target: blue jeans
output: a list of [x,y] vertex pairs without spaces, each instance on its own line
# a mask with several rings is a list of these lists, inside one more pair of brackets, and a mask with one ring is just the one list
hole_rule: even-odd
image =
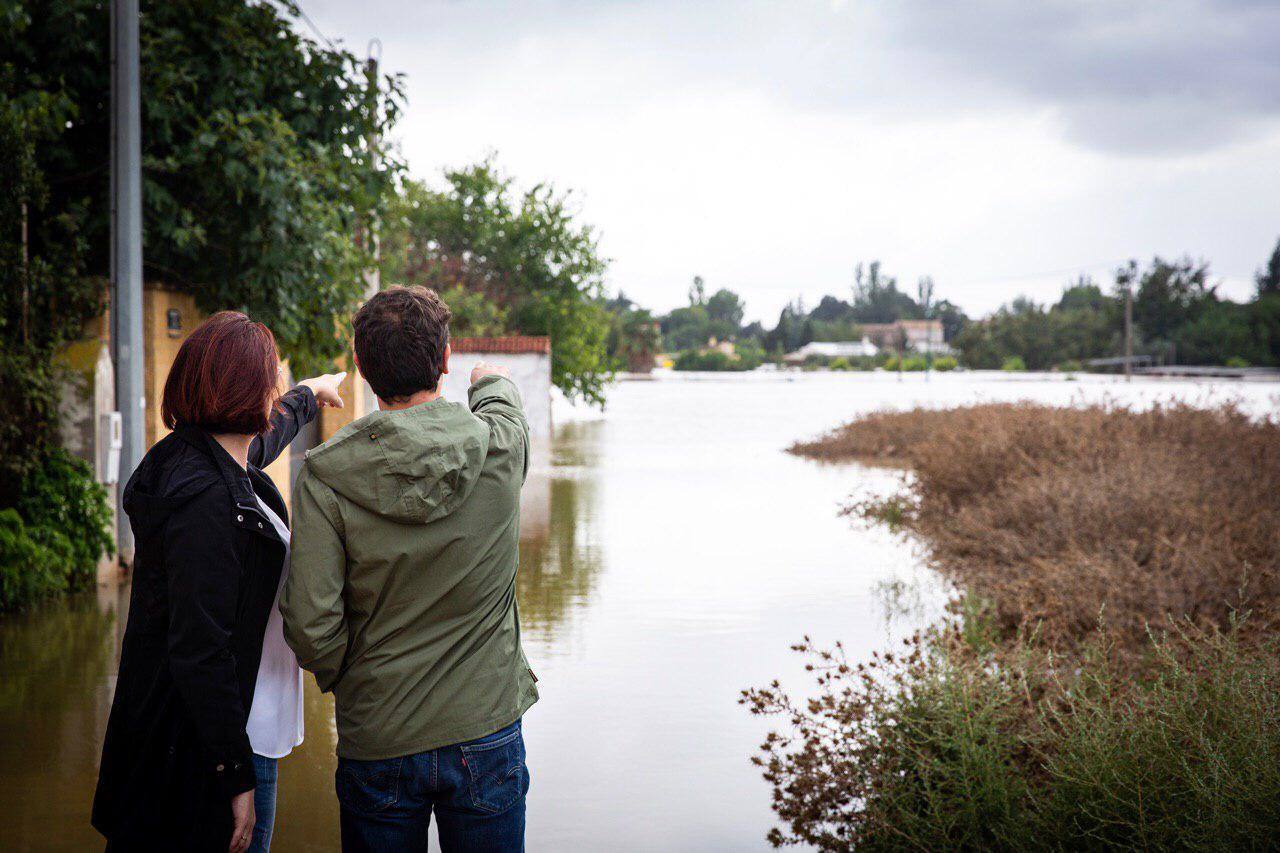
[[342,846],[344,853],[387,853],[405,851],[427,851],[431,812],[436,813],[441,847],[444,853],[519,853],[524,850],[525,798],[529,785],[520,720],[481,739],[397,758],[367,761],[339,758],[335,787],[340,805]]
[[253,762],[256,778],[256,785],[254,797],[255,823],[253,834],[247,853],[268,853],[273,832],[276,806],[277,778],[277,759],[267,758],[254,753]]

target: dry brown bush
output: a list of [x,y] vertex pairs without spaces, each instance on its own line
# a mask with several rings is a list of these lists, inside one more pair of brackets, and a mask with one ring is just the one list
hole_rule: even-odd
[[1147,627],[1164,625],[1168,616],[1185,616],[1202,625],[1225,626],[1233,612],[1249,612],[1249,630],[1271,631],[1280,615],[1280,426],[1252,419],[1231,405],[1206,410],[1178,403],[1140,411],[1113,405],[1061,408],[1026,403],[875,414],[842,427],[816,441],[797,444],[792,452],[826,460],[900,458],[916,472],[900,520],[929,543],[937,566],[988,605],[1003,633],[1034,630],[1056,647],[1072,647],[1102,622],[1128,648],[1144,648]]

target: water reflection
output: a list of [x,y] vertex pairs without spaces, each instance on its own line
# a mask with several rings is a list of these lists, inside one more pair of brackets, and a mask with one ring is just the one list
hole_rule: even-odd
[[121,603],[114,589],[77,595],[73,599],[0,620],[0,779],[4,780],[3,816],[0,820],[0,850],[82,849],[85,844],[101,843],[87,823],[97,774],[97,761],[114,683],[115,658],[118,651]]
[[555,449],[532,466],[522,497],[520,571],[517,582],[522,630],[536,641],[550,642],[571,624],[574,612],[584,608],[603,568],[604,550],[599,540],[598,514],[599,488],[585,462],[592,456],[591,447],[599,432],[600,423],[567,424],[557,429]]

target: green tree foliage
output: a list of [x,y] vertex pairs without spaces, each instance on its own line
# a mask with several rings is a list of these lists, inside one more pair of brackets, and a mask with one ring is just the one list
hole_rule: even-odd
[[736,352],[732,356],[718,350],[689,350],[682,353],[675,360],[674,369],[680,371],[739,372],[754,370],[764,362],[764,350],[753,341],[748,341],[736,347]]
[[777,355],[795,351],[805,344],[813,340],[813,325],[806,312],[802,301],[798,299],[783,308],[773,329],[766,335],[765,344],[767,349]]
[[898,289],[896,278],[882,274],[880,261],[873,261],[868,265],[858,264],[855,269],[853,291],[852,318],[859,323],[890,323],[900,319],[923,319],[924,315],[922,308],[912,297]]
[[[268,324],[297,367],[326,361],[343,350],[336,321],[353,307],[363,290],[362,272],[372,263],[369,241],[357,238],[361,227],[375,223],[401,165],[375,142],[398,116],[399,83],[375,80],[352,54],[301,38],[291,23],[298,9],[290,0],[271,4],[224,0],[143,2],[140,22],[145,276],[193,292],[203,309],[241,308]],[[109,5],[96,0],[0,0],[0,136],[0,336],[0,509],[7,510],[1,565],[9,572],[1,598],[9,605],[73,586],[107,544],[105,499],[86,466],[73,463],[56,449],[57,402],[62,381],[53,356],[103,310],[109,264],[110,69]]]
[[721,337],[730,337],[738,334],[745,314],[745,304],[737,294],[729,290],[721,288],[707,300],[706,305],[708,316],[712,324],[713,332],[723,330]]
[[609,357],[617,370],[648,373],[654,366],[655,358],[661,349],[661,336],[658,322],[647,309],[640,308],[622,293],[605,303],[611,317],[611,322],[607,344]]
[[[144,259],[147,278],[194,292],[202,309],[242,308],[271,327],[286,354],[302,365],[326,362],[344,349],[333,324],[354,306],[363,290],[362,272],[372,264],[371,246],[357,235],[379,217],[401,166],[389,150],[372,142],[386,132],[399,114],[400,88],[396,79],[375,80],[353,54],[305,39],[291,23],[298,10],[291,0],[266,5],[236,0],[175,0],[144,3],[140,26],[144,187]],[[62,251],[70,225],[83,251],[83,272],[104,277],[108,269],[109,85],[108,6],[94,0],[50,0],[46,2],[4,3],[0,13],[15,33],[0,45],[4,99],[20,104],[47,101],[57,122],[45,123],[35,161],[49,188],[47,204],[32,224],[33,245]]]
[[22,485],[17,507],[0,510],[0,612],[24,608],[48,597],[86,588],[93,582],[99,556],[112,551],[111,516],[104,488],[94,481],[86,463],[59,449],[53,449],[41,458],[41,464]]
[[1258,365],[1280,365],[1280,292],[1265,291],[1268,272],[1258,274],[1260,294],[1250,303],[1238,303],[1218,298],[1207,264],[1186,259],[1167,261],[1157,257],[1144,269],[1131,262],[1117,270],[1113,292],[1108,294],[1086,277],[1069,284],[1056,304],[1044,308],[1021,296],[983,320],[968,325],[954,342],[967,366],[993,370],[1015,355],[1022,359],[1028,369],[1042,370],[1069,363],[1119,355],[1123,349],[1123,320],[1125,295],[1133,293],[1135,353],[1184,364],[1224,364],[1233,357]]
[[577,222],[568,197],[543,183],[521,193],[491,158],[465,168],[446,171],[444,187],[437,189],[420,182],[409,181],[384,226],[384,276],[387,281],[433,287],[449,302],[464,294],[471,300],[456,333],[517,333],[552,337],[552,380],[568,397],[603,404],[603,389],[613,370],[606,345],[611,323],[602,299],[607,260],[600,255],[595,230]]
[[1217,301],[1214,289],[1208,282],[1209,272],[1207,264],[1186,259],[1170,262],[1156,257],[1149,268],[1139,274],[1137,264],[1133,261],[1116,273],[1117,292],[1123,293],[1128,290],[1136,279],[1137,284],[1134,294],[1133,319],[1148,340],[1165,341],[1173,340],[1179,330],[1196,320],[1201,312]]
[[745,312],[745,304],[737,294],[723,287],[707,298],[704,278],[695,276],[689,291],[689,306],[675,309],[663,317],[660,321],[664,347],[669,350],[688,350],[705,346],[711,340],[736,340],[742,333],[742,323]]
[[1264,267],[1256,275],[1257,292],[1261,296],[1276,294],[1280,293],[1280,240],[1278,240],[1276,246]]

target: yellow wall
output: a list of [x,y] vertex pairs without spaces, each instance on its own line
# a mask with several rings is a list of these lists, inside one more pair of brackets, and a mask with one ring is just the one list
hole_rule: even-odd
[[[144,362],[144,385],[146,400],[146,440],[149,447],[170,433],[162,422],[161,407],[164,386],[170,368],[183,341],[206,317],[198,310],[191,295],[149,287],[144,292],[144,335],[146,342]],[[287,449],[264,471],[271,477],[284,499],[286,506],[290,505],[291,484],[289,454]],[[176,310],[180,328],[175,331],[169,328],[169,310]],[[282,383],[286,382],[287,366],[282,373]]]

